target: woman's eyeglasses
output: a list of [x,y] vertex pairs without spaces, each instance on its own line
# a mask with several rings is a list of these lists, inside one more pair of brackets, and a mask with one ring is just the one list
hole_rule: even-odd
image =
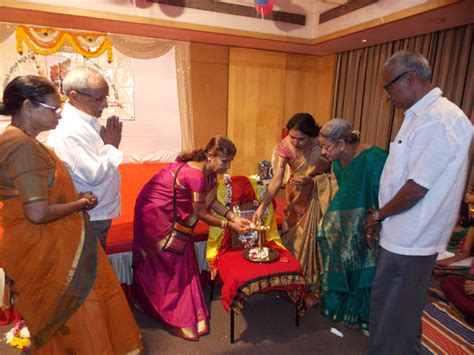
[[59,113],[61,112],[62,108],[61,106],[57,107],[52,106],[41,102],[32,102],[35,104],[51,110],[55,112],[55,113]]

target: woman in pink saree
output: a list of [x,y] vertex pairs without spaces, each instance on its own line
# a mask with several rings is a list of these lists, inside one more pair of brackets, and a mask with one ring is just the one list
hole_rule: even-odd
[[[240,234],[245,233],[250,222],[239,217],[221,204],[216,199],[217,174],[222,174],[229,168],[237,150],[235,146],[228,138],[217,136],[210,140],[205,150],[201,149],[181,154],[176,161],[156,174],[143,188],[136,201],[134,221],[133,262],[134,277],[132,289],[136,306],[150,316],[159,320],[166,325],[171,333],[188,340],[198,340],[199,336],[209,332],[208,313],[200,283],[194,248],[190,240],[193,228],[199,218],[210,225],[231,229]],[[224,218],[213,217],[210,213],[211,208]],[[175,230],[179,230],[182,238],[175,239]]]

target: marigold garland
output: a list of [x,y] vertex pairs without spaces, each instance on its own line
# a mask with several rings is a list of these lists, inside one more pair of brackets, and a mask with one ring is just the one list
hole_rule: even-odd
[[[34,52],[43,55],[50,55],[60,50],[67,41],[76,52],[87,58],[94,58],[98,57],[107,51],[107,58],[108,62],[112,62],[113,58],[112,47],[112,40],[106,39],[104,34],[88,33],[86,34],[60,31],[48,28],[38,28],[40,29],[31,28],[21,25],[16,28],[17,49],[18,53],[23,54],[24,50],[24,42]],[[98,49],[92,50],[85,44],[98,45]],[[51,31],[53,32],[52,39],[46,38],[46,35]],[[97,44],[102,38],[102,43]]]

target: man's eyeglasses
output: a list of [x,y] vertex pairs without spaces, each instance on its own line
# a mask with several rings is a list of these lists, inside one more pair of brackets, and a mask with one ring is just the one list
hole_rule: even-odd
[[384,86],[384,90],[389,93],[391,88],[393,85],[407,74],[410,72],[412,72],[415,70],[408,70],[403,72],[397,76],[395,78],[385,85]]
[[98,103],[102,102],[107,100],[107,96],[103,96],[98,98],[96,98],[93,96],[87,93],[81,91],[73,90],[75,91],[79,94],[85,96],[86,96],[94,100]]
[[57,107],[52,106],[41,102],[32,102],[35,104],[44,107],[53,111],[56,113],[60,113],[62,109],[62,107],[61,106]]

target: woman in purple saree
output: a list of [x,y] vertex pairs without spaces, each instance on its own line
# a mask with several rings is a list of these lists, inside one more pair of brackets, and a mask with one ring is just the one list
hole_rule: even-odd
[[[237,216],[216,200],[217,174],[222,174],[229,168],[237,150],[234,145],[228,138],[217,136],[210,140],[205,150],[201,149],[181,154],[176,161],[156,174],[142,189],[135,204],[133,254],[133,295],[137,306],[150,316],[159,320],[165,324],[171,333],[188,340],[198,340],[199,336],[209,332],[208,313],[200,283],[194,249],[189,237],[196,222],[200,219],[210,225],[231,229],[241,234],[245,233],[249,222]],[[183,238],[176,240],[170,238],[174,227],[185,233]],[[210,207],[224,218],[213,217],[209,211]]]

